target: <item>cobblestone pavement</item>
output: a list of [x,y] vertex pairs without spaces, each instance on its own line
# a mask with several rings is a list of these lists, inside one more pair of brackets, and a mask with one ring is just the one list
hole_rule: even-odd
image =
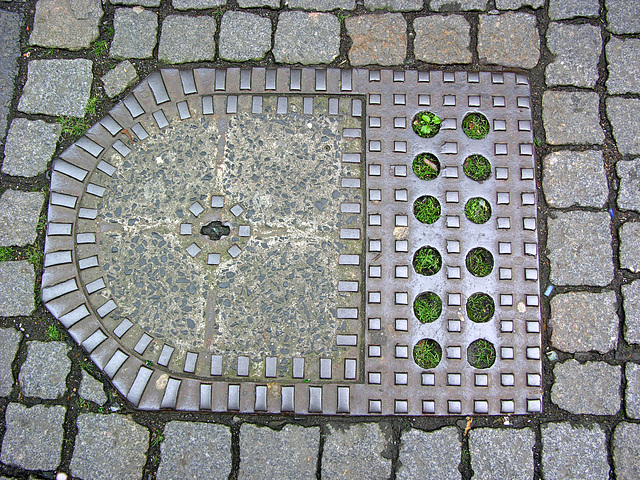
[[[290,0],[110,0],[13,0],[0,2],[0,181],[0,478],[8,478],[82,478],[87,479],[278,478],[445,478],[640,479],[640,220],[640,0]],[[435,69],[500,70],[499,65],[530,75],[540,198],[541,281],[544,328],[543,414],[518,416],[339,418],[134,411],[41,305],[39,288],[43,266],[44,231],[51,159],[127,94],[131,86],[161,66],[207,66],[329,65]]]

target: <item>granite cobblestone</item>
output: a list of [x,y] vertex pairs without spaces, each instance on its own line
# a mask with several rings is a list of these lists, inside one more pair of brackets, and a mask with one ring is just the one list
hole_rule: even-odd
[[356,66],[365,65],[388,65],[401,64],[405,61],[407,44],[406,21],[401,14],[393,13],[369,15],[347,18],[345,22],[348,34],[352,40],[352,44],[348,54],[351,64]]
[[306,65],[320,63],[331,63],[339,54],[339,41],[340,23],[337,17],[332,14],[322,13],[308,13],[296,11],[280,13],[274,39],[273,54],[277,62],[284,63],[300,63]]
[[158,16],[155,12],[137,7],[132,8],[117,8],[114,15],[114,35],[110,50],[110,55],[116,59],[139,58],[150,58],[157,43]]

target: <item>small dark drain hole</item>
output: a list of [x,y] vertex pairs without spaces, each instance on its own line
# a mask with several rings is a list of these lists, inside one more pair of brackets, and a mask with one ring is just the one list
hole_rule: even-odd
[[202,226],[200,230],[200,234],[207,236],[214,241],[220,240],[221,238],[230,234],[230,230],[229,226],[225,225],[220,221],[216,220]]

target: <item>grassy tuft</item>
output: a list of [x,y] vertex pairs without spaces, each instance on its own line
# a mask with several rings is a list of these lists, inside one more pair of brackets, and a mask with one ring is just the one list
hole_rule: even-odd
[[421,339],[414,347],[413,352],[414,360],[418,366],[424,369],[428,369],[435,368],[440,363],[442,356],[442,350],[439,344],[435,340],[429,339]]
[[491,177],[491,163],[484,156],[475,154],[468,157],[463,164],[463,170],[466,175],[473,180],[481,182]]
[[17,251],[12,247],[0,247],[0,262],[15,260]]
[[436,156],[430,153],[421,153],[414,158],[412,166],[414,172],[421,180],[431,180],[436,178],[440,171],[440,163]]
[[473,293],[468,299],[466,305],[466,309],[469,319],[477,323],[485,323],[489,321],[495,312],[495,305],[493,299],[488,295],[484,293]]
[[491,207],[488,201],[482,198],[478,197],[474,197],[467,202],[465,206],[465,213],[468,219],[474,223],[479,224],[483,224],[487,222],[491,216]]
[[429,276],[436,274],[442,268],[442,258],[438,250],[430,246],[422,247],[414,254],[413,264],[415,271],[419,274]]
[[28,245],[24,251],[24,257],[27,261],[33,265],[36,270],[43,267],[44,254],[42,249],[36,245]]
[[62,336],[57,326],[58,325],[53,324],[48,327],[46,335],[46,340],[49,341],[56,341],[61,340]]
[[479,113],[469,113],[464,118],[462,124],[463,131],[469,138],[476,139],[483,139],[488,134],[490,127],[489,123],[486,117]]
[[436,320],[440,315],[442,311],[442,301],[438,295],[433,292],[425,292],[420,294],[415,298],[413,306],[414,308],[414,313],[421,323],[430,323]]
[[496,357],[496,351],[494,345],[490,342],[484,339],[480,339],[475,341],[469,346],[467,359],[468,359],[469,364],[476,368],[481,369],[489,368],[495,363]]
[[413,209],[414,215],[421,223],[432,224],[436,222],[441,217],[441,207],[439,202],[434,196],[421,196],[414,202]]
[[423,111],[418,113],[413,117],[412,124],[413,129],[416,134],[424,138],[432,138],[439,132],[441,125],[441,119],[434,113],[426,111]]
[[93,115],[96,113],[97,109],[100,99],[97,97],[91,97],[87,103],[85,107],[85,114],[88,115]]
[[470,250],[466,257],[466,266],[470,273],[477,277],[485,277],[493,271],[494,261],[492,254],[487,250],[481,247],[478,247]]
[[77,137],[85,133],[89,126],[86,120],[83,118],[64,116],[62,116],[57,119],[57,123],[62,126],[62,134],[72,137]]
[[106,41],[102,40],[97,40],[93,45],[93,49],[92,51],[96,57],[101,57],[107,55],[108,51],[109,45]]

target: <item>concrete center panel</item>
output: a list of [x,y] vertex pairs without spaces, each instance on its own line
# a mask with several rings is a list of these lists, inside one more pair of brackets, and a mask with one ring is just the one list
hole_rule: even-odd
[[[160,409],[341,414],[496,414],[537,412],[541,409],[540,317],[538,276],[536,190],[528,79],[511,73],[431,72],[375,70],[227,68],[222,69],[164,70],[152,74],[53,163],[42,301],[133,405],[146,410]],[[426,139],[415,133],[414,120],[426,112],[437,117],[437,135]],[[477,140],[464,133],[470,113],[482,113],[490,131]],[[494,307],[488,318],[478,321],[472,311],[479,294]],[[440,259],[439,268],[426,273],[420,265],[426,247]],[[468,260],[479,247],[490,265],[479,275]],[[466,215],[477,197],[488,216],[475,224]],[[474,179],[468,159],[478,156],[486,163],[475,167],[485,176]],[[424,219],[426,197],[436,216]]]

